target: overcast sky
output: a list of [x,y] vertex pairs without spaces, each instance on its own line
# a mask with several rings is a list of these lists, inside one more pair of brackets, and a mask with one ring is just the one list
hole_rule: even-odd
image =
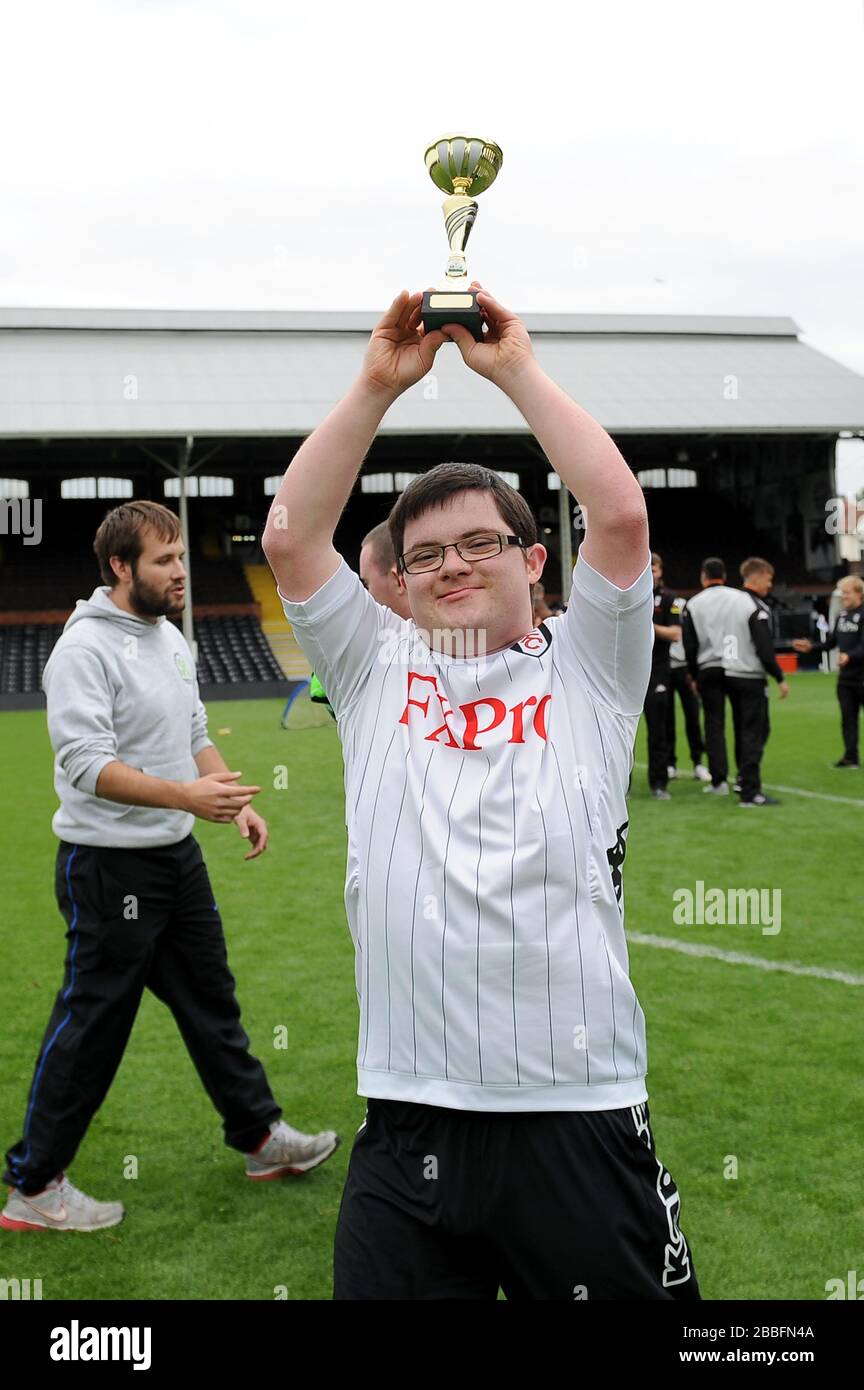
[[542,0],[482,3],[291,3],[287,0],[31,0],[4,15],[2,217],[0,236],[0,306],[112,306],[383,310],[399,289],[422,289],[443,277],[447,246],[439,193],[424,170],[423,150],[441,134],[458,131],[496,141],[505,155],[499,179],[482,197],[468,249],[469,271],[515,311],[770,314],[792,316],[811,345],[864,374],[864,173],[861,94],[864,65],[864,0]]

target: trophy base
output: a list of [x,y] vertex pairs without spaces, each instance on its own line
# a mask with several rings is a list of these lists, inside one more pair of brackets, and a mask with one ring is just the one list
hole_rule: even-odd
[[421,317],[425,332],[429,333],[442,328],[449,323],[461,325],[470,330],[477,341],[484,340],[483,321],[476,297],[476,292],[472,290],[458,291],[433,290],[424,292],[421,309]]

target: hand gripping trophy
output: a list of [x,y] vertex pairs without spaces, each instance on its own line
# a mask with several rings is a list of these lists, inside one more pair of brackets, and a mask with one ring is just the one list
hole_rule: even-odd
[[476,217],[478,204],[470,194],[479,195],[493,183],[503,163],[503,153],[495,143],[460,135],[448,135],[440,138],[426,150],[425,160],[430,176],[437,187],[449,195],[443,205],[445,224],[450,250],[445,279],[437,288],[423,294],[421,316],[426,333],[439,329],[448,323],[461,324],[471,331],[478,342],[483,340],[482,319],[475,292],[469,286],[464,250]]

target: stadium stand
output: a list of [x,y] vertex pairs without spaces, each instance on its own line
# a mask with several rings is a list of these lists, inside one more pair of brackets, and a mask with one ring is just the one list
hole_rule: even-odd
[[273,574],[267,564],[246,564],[244,568],[248,585],[260,609],[262,630],[285,676],[293,680],[309,679],[310,671],[309,664],[285,616],[277,594]]
[[[254,615],[195,618],[198,680],[201,685],[238,685],[247,682],[284,682],[285,676]],[[0,624],[0,696],[34,695],[40,691],[43,668],[63,628],[63,623]]]
[[31,695],[40,692],[42,670],[55,643],[62,631],[62,624],[0,624],[0,696]]
[[694,505],[692,491],[673,489],[648,489],[647,496],[652,547],[664,556],[664,582],[678,593],[688,596],[698,590],[700,565],[706,555],[717,554],[725,559],[733,584],[737,583],[737,564],[747,555],[771,555],[776,566],[778,584],[807,587],[808,592],[824,586],[830,593],[831,584],[820,586],[806,570],[798,555],[788,552],[779,556],[775,539],[754,526],[745,509],[734,500],[718,494],[701,497],[702,505]]
[[[78,598],[89,597],[101,581],[93,555],[47,557],[36,550],[29,552],[22,547],[10,561],[0,565],[0,612],[72,611]],[[195,606],[230,605],[252,605],[255,600],[247,582],[242,565],[230,559],[213,559],[193,556],[191,562]]]
[[[240,562],[228,558],[193,555],[190,565],[194,596],[194,620],[198,677],[204,698],[285,695],[294,681],[308,678],[308,666],[278,603],[268,566],[248,566],[256,571],[254,587],[267,602],[272,636],[261,629],[261,606]],[[24,551],[0,564],[0,702],[7,708],[41,702],[41,680],[43,668],[78,598],[88,597],[101,581],[92,554],[81,553],[47,558]]]
[[245,681],[283,681],[284,674],[254,616],[250,615],[201,618],[195,620],[195,632],[197,643],[197,667],[199,683],[220,685],[241,683]]

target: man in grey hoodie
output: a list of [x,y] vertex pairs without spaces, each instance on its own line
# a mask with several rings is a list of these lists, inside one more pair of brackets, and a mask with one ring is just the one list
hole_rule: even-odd
[[120,1064],[145,986],[171,1008],[201,1081],[222,1117],[226,1143],[246,1155],[246,1174],[257,1181],[310,1170],[332,1155],[340,1140],[333,1131],[305,1135],[283,1122],[261,1064],[250,1052],[228,963],[222,925],[200,848],[191,833],[196,816],[214,822],[234,821],[255,858],[267,848],[267,826],[250,804],[259,787],[239,785],[240,772],[231,772],[210,740],[189,646],[170,618],[181,614],[186,597],[182,539],[176,515],[156,502],[135,501],[116,508],[102,521],[93,544],[105,585],[77,604],[43,672],[59,806],[51,824],[59,840],[54,887],[68,929],[64,984],[55,1002],[35,1067],[21,1140],[8,1151],[4,1181],[13,1185],[0,1224],[4,1229],[94,1229],[116,1225],[124,1215],[120,1202],[98,1202],[72,1185],[65,1173]]

